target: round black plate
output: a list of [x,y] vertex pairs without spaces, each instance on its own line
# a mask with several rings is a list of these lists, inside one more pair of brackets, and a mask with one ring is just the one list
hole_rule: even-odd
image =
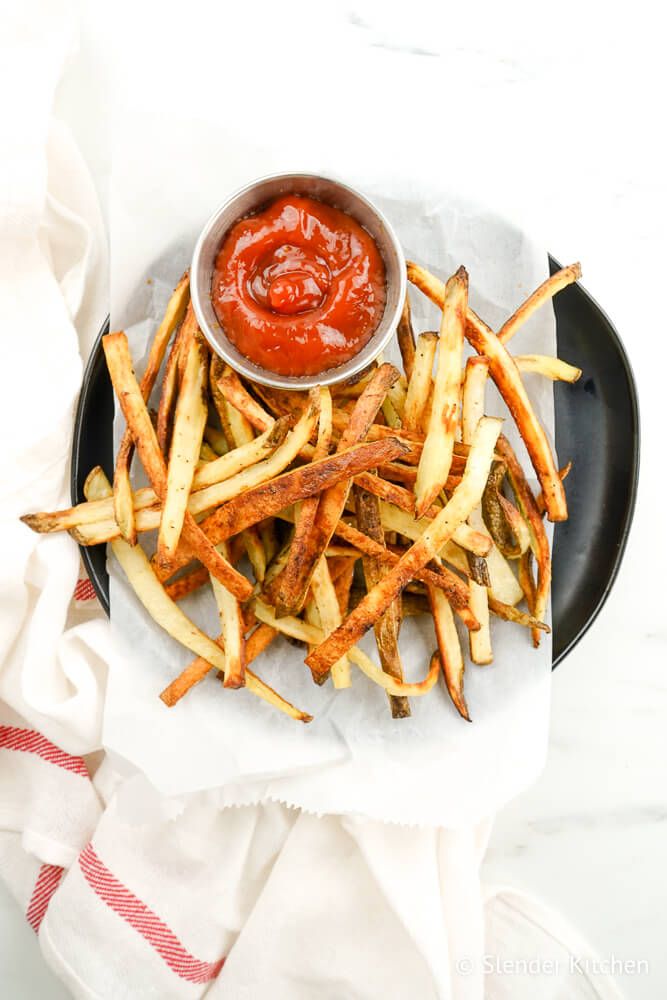
[[[555,384],[556,446],[562,461],[572,460],[573,468],[566,485],[570,519],[555,530],[552,600],[554,668],[566,656],[596,618],[610,590],[619,569],[633,515],[639,464],[639,418],[636,388],[628,359],[616,330],[597,304],[578,283],[561,291],[554,300],[557,328],[558,354],[585,372],[576,385]],[[101,346],[101,337],[110,328],[107,319],[87,364],[77,411],[73,443],[71,488],[73,503],[82,502],[85,477],[93,466],[100,463],[111,479],[113,468],[112,438],[113,396]],[[83,561],[105,612],[109,614],[109,583],[106,568],[106,546],[82,548]],[[550,257],[551,272],[561,266]]]

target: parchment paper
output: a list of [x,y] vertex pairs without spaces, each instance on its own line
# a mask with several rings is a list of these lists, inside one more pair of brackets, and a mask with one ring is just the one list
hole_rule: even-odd
[[[144,771],[157,790],[173,795],[214,788],[221,804],[241,804],[274,798],[319,813],[353,813],[400,823],[457,826],[490,814],[533,780],[543,765],[547,736],[552,642],[547,635],[536,652],[526,629],[492,619],[493,665],[466,667],[465,689],[473,723],[460,720],[442,684],[424,698],[411,698],[412,718],[392,721],[385,693],[353,668],[353,686],[344,692],[314,685],[297,649],[279,638],[257,662],[257,673],[294,703],[316,716],[309,726],[294,722],[246,692],[225,691],[211,674],[171,710],[158,699],[159,691],[193,658],[155,625],[134,596],[116,564],[110,558],[112,627],[126,656],[110,673],[104,725],[105,745]],[[112,278],[112,328],[126,328],[138,372],[142,372],[144,352],[171,290],[189,260],[198,231],[214,208],[239,184],[276,169],[315,169],[331,174],[326,163],[285,163],[282,155],[235,141],[233,161],[224,152],[231,147],[224,129],[195,121],[171,122],[168,130],[147,115],[128,115],[117,132],[111,192]],[[496,329],[526,294],[547,276],[547,255],[507,222],[481,206],[463,202],[445,189],[419,191],[416,179],[393,176],[389,165],[380,165],[374,182],[347,173],[342,179],[359,187],[379,205],[396,228],[407,255],[445,277],[463,263],[470,273],[471,305]],[[424,676],[435,641],[430,619],[406,619],[401,632],[401,650],[408,680]],[[556,353],[555,321],[548,306],[520,332],[520,353]],[[201,591],[182,602],[183,609],[212,636],[219,630],[213,597]],[[526,383],[540,418],[553,438],[552,384],[533,376]],[[415,330],[438,329],[438,312],[414,289],[411,294]],[[508,416],[490,385],[487,412]],[[509,418],[503,428],[525,463],[526,457]],[[372,634],[361,644],[377,661]],[[122,416],[115,417],[116,442],[122,429]],[[400,360],[394,344],[387,359]],[[197,149],[196,159],[182,152]]]

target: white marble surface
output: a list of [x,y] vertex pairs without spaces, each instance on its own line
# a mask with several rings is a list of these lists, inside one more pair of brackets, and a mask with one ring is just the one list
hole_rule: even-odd
[[[278,54],[292,84],[303,74],[308,90],[321,89],[323,107],[349,115],[344,99],[367,73],[353,140],[380,127],[394,129],[397,163],[412,162],[416,185],[421,171],[438,172],[528,225],[561,261],[583,260],[585,286],[608,312],[626,344],[638,382],[642,414],[642,463],[639,498],[628,550],[614,590],[594,626],[554,676],[549,762],[539,781],[499,816],[484,869],[485,879],[525,887],[561,911],[605,958],[648,960],[650,972],[622,977],[622,987],[630,1000],[650,1000],[666,994],[667,804],[667,644],[663,480],[664,374],[667,369],[664,312],[664,235],[667,230],[667,165],[664,146],[665,66],[662,31],[654,3],[525,3],[446,5],[415,0],[409,5],[329,2],[323,15],[318,6],[253,4],[252,23],[237,11],[229,22],[220,4],[214,28],[199,3],[190,4],[187,31],[218,35],[244,89],[239,98],[251,114],[263,107],[262,125],[285,142],[291,122],[271,83]],[[110,59],[106,30],[94,8],[85,8],[82,45],[59,92],[55,111],[70,122],[95,175],[103,198],[108,166],[105,113],[108,106],[104,70]],[[12,998],[59,997],[63,989],[41,978],[36,950],[11,903],[0,893],[1,964]],[[136,45],[158,44],[145,9],[129,20]],[[345,82],[333,89],[326,72],[331,67]],[[150,16],[166,19],[168,5],[160,6]],[[418,131],[400,126],[417,118]],[[274,21],[284,17],[281,35]]]

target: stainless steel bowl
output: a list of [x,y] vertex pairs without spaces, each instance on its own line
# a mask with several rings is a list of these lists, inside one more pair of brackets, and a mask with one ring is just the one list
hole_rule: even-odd
[[[193,305],[200,327],[213,350],[239,373],[257,382],[278,388],[302,390],[317,385],[330,385],[344,381],[365,370],[388,343],[398,324],[406,293],[406,269],[404,255],[395,233],[383,214],[364,196],[341,182],[313,174],[290,173],[267,176],[254,181],[234,193],[208,220],[196,244],[191,267],[191,293]],[[316,375],[300,376],[282,376],[256,365],[243,355],[228,338],[218,320],[211,301],[211,286],[217,252],[224,237],[234,223],[288,192],[316,198],[350,214],[367,230],[377,243],[385,264],[387,291],[385,308],[381,322],[368,342],[359,353],[345,363]]]

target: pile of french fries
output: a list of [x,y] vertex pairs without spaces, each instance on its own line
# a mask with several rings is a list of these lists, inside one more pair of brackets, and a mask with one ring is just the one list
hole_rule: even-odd
[[[544,281],[495,334],[468,305],[468,275],[462,267],[444,283],[414,262],[408,264],[408,280],[441,309],[440,331],[414,335],[408,299],[397,333],[404,371],[379,361],[354,383],[290,393],[242,380],[210,351],[196,323],[186,273],[178,283],[151,344],[143,377],[137,382],[125,333],[110,333],[102,341],[112,383],[127,424],[111,484],[100,467],[93,468],[85,484],[85,502],[64,511],[26,515],[22,520],[37,532],[68,531],[81,546],[106,542],[150,617],[196,657],[159,695],[170,708],[213,670],[226,688],[244,688],[299,722],[313,718],[276,692],[249,668],[281,633],[306,650],[305,665],[315,683],[349,688],[355,667],[385,690],[393,718],[410,716],[410,699],[426,695],[442,675],[453,704],[464,719],[471,719],[464,695],[464,634],[473,665],[492,662],[490,615],[529,629],[535,646],[539,645],[551,580],[551,558],[543,518],[562,522],[568,515],[563,483],[570,467],[559,470],[521,379],[524,371],[574,383],[582,372],[555,357],[509,355],[508,342],[537,308],[581,275],[578,263]],[[432,615],[436,647],[422,681],[404,680],[399,641],[402,619],[409,615]],[[535,496],[498,419],[484,415],[488,379],[494,381],[525,444],[542,491]],[[198,628],[179,607],[179,600],[204,586],[211,586],[219,610],[220,634],[213,639]],[[129,471],[135,449],[151,485],[133,491]],[[379,664],[358,647],[359,639],[373,629]],[[139,535],[157,528],[157,546],[151,557],[138,542]],[[146,405],[163,367],[159,408],[153,415]],[[252,579],[237,568],[245,555]],[[465,342],[477,352],[465,362]]]

